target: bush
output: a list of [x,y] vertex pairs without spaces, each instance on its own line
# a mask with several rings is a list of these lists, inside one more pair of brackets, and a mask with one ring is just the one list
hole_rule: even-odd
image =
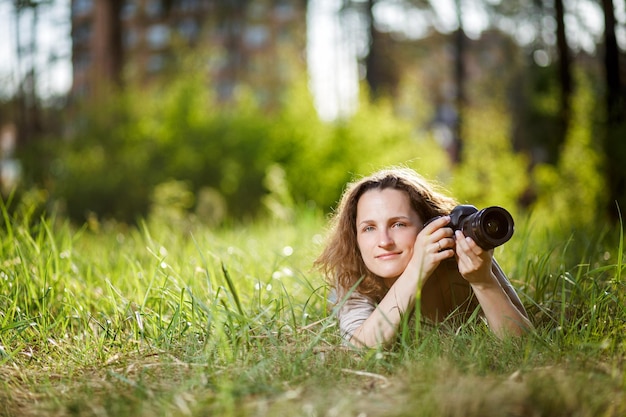
[[[324,211],[333,209],[347,181],[389,165],[406,165],[449,188],[460,201],[482,206],[498,204],[507,207],[516,216],[523,212],[518,203],[533,181],[537,197],[534,209],[539,218],[557,218],[549,214],[559,212],[558,221],[583,223],[590,220],[588,213],[596,213],[602,200],[599,154],[592,142],[592,102],[588,85],[581,84],[574,106],[574,120],[558,166],[538,166],[531,173],[526,156],[514,152],[510,142],[510,118],[498,110],[498,103],[488,101],[464,110],[464,162],[453,168],[445,152],[427,132],[417,129],[426,110],[409,121],[398,117],[390,102],[380,100],[372,103],[364,92],[357,113],[348,119],[326,124],[318,118],[305,80],[294,83],[286,94],[283,107],[269,111],[258,106],[250,92],[242,88],[233,103],[226,105],[216,100],[203,79],[188,75],[163,86],[143,89],[131,87],[98,103],[97,108],[83,107],[77,112],[73,131],[68,140],[47,148],[52,151],[49,176],[43,176],[51,200],[62,201],[68,216],[79,223],[92,216],[130,222],[148,216],[158,185],[181,181],[193,196],[194,203],[183,210],[200,214],[212,223],[251,219],[268,211],[268,204],[287,206],[315,206]],[[278,193],[272,185],[272,172],[283,172],[285,182]]]
[[[224,220],[250,219],[265,211],[268,196],[275,192],[267,183],[267,174],[277,167],[284,172],[293,205],[314,205],[326,211],[334,206],[345,183],[354,177],[391,164],[408,164],[419,170],[423,165],[433,172],[433,160],[441,160],[441,153],[434,141],[414,136],[410,123],[396,118],[389,103],[368,104],[365,99],[355,117],[334,123],[324,123],[318,118],[305,82],[294,84],[285,101],[288,105],[270,112],[259,107],[250,93],[243,90],[234,104],[222,105],[215,100],[204,82],[187,76],[163,87],[141,90],[131,88],[110,97],[95,108],[85,107],[78,113],[76,127],[69,140],[54,148],[55,160],[51,180],[51,196],[64,202],[68,217],[80,222],[93,215],[129,222],[148,215],[156,186],[174,181],[183,181],[193,195],[210,190]],[[185,208],[189,211],[205,210],[195,205]],[[204,200],[195,197],[196,205]],[[439,155],[434,159],[427,156]]]

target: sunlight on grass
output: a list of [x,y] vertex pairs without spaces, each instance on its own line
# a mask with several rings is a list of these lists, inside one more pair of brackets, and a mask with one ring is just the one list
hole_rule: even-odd
[[5,209],[0,265],[0,415],[154,416],[184,415],[264,416],[277,415],[459,416],[540,415],[618,416],[626,413],[624,359],[626,351],[623,270],[623,235],[603,228],[594,236],[573,234],[568,242],[534,234],[531,228],[520,227],[520,235],[497,255],[511,272],[538,330],[524,339],[499,341],[483,326],[421,328],[418,340],[409,338],[390,350],[352,351],[342,347],[333,317],[328,314],[327,289],[321,277],[310,268],[320,248],[326,219],[315,211],[299,210],[291,223],[269,220],[232,228],[211,228],[190,220],[186,224],[148,220],[136,229],[112,223],[78,229],[53,218],[11,217]]

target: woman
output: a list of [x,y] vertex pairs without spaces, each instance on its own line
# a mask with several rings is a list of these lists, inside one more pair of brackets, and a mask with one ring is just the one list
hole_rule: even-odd
[[343,195],[333,219],[329,243],[314,264],[325,273],[337,295],[338,305],[337,313],[342,336],[353,345],[371,347],[392,342],[401,326],[403,314],[413,312],[418,297],[422,317],[438,323],[453,314],[465,317],[479,304],[490,327],[497,336],[520,335],[531,326],[524,309],[514,290],[493,258],[493,251],[482,250],[472,239],[448,227],[451,218],[447,215],[457,204],[454,200],[438,192],[412,169],[396,168],[380,171],[349,185]]

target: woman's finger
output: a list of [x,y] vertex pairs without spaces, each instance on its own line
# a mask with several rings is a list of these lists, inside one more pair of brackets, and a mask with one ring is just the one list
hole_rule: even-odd
[[443,216],[436,218],[429,222],[425,225],[422,231],[423,232],[430,235],[431,234],[445,226],[450,223],[450,217],[448,216]]

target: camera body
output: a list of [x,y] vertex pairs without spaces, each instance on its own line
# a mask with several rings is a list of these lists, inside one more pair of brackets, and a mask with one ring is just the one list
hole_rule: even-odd
[[479,210],[475,207],[471,205],[459,205],[454,208],[449,215],[451,219],[449,226],[454,230],[461,230],[465,236],[471,237],[480,247],[486,250],[492,249],[505,243],[512,237],[514,230],[514,220],[509,212],[503,208],[498,206],[492,206]]

